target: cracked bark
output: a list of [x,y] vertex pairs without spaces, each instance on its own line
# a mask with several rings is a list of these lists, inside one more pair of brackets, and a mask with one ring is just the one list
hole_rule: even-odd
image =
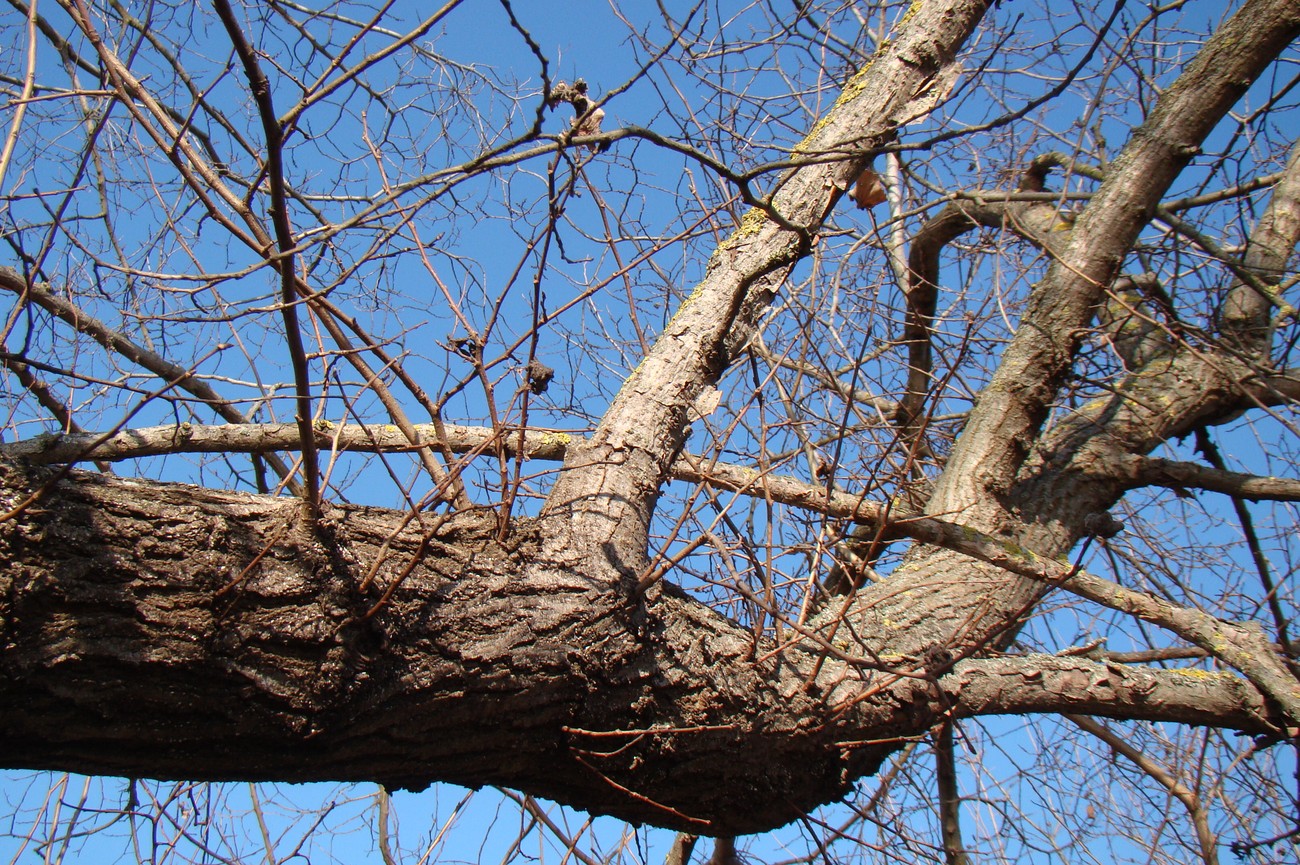
[[[5,765],[195,779],[372,780],[393,788],[421,788],[434,781],[507,785],[592,811],[702,834],[747,834],[778,826],[841,794],[897,748],[896,737],[924,733],[940,715],[1062,710],[1218,724],[1264,733],[1279,722],[1258,694],[1236,676],[1122,669],[1081,658],[1009,658],[961,662],[938,682],[901,658],[875,659],[811,641],[756,660],[752,634],[667,587],[641,607],[618,603],[604,590],[556,592],[519,579],[542,548],[538,525],[522,523],[505,545],[497,542],[492,514],[468,512],[421,526],[400,512],[339,507],[326,514],[329,546],[303,532],[293,501],[77,474],[50,487],[42,501],[3,525],[0,547],[12,566],[4,573],[0,698],[13,710],[0,714],[0,761]],[[51,475],[4,467],[5,504]],[[902,598],[878,612],[883,621],[902,616],[912,602]]]
[[[810,161],[782,178],[766,209],[752,210],[586,442],[565,451],[565,468],[538,523],[520,521],[502,541],[492,515],[468,510],[448,518],[351,508],[330,510],[322,534],[304,533],[291,501],[3,465],[0,484],[11,518],[0,525],[5,568],[0,594],[1,762],[6,765],[195,779],[371,780],[416,789],[434,781],[508,785],[592,811],[707,835],[747,834],[778,826],[840,796],[899,746],[949,715],[1063,711],[1230,726],[1248,732],[1275,732],[1286,721],[1238,675],[1127,668],[1080,658],[974,656],[1006,640],[1044,589],[1043,581],[936,547],[921,547],[900,572],[799,632],[799,641],[773,646],[665,584],[636,593],[659,487],[673,469],[694,397],[723,372],[791,264],[807,251],[820,222],[928,80],[941,72],[980,18],[983,2],[939,0],[916,5],[905,30],[861,72],[799,150]],[[1241,399],[1236,371],[1179,357],[1163,375],[1175,398],[1155,413],[1139,398],[1151,375],[1042,438],[1040,424],[1097,302],[1177,169],[1250,80],[1300,29],[1300,11],[1284,0],[1254,0],[1211,41],[1160,103],[1074,227],[969,423],[927,509],[953,515],[969,529],[1057,557],[1080,537],[1086,517],[1121,496],[1125,482],[1083,481],[1107,448],[1143,454],[1165,437],[1228,412]]]

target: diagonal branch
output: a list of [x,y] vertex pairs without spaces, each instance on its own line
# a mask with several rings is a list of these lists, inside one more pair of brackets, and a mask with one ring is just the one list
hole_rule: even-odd
[[[683,443],[691,404],[706,385],[714,383],[735,357],[792,266],[811,251],[814,236],[840,196],[862,170],[868,151],[888,139],[930,80],[951,62],[983,16],[987,4],[981,0],[923,0],[913,5],[894,40],[884,43],[870,62],[851,79],[828,114],[822,118],[796,150],[800,154],[827,159],[786,172],[769,203],[782,221],[773,220],[764,209],[750,209],[734,233],[711,256],[705,276],[667,325],[659,340],[623,385],[587,444],[568,453],[565,470],[550,493],[544,514],[556,520],[548,551],[608,562],[607,582],[631,584],[631,575],[641,570],[659,486],[669,476],[675,455]],[[610,549],[633,551],[638,561],[613,563],[606,553],[584,553]]]
[[1162,93],[1148,117],[1106,172],[1106,177],[1074,225],[1066,243],[1031,296],[1025,316],[991,380],[974,409],[929,505],[932,513],[964,511],[966,518],[990,527],[1001,517],[996,495],[1008,491],[1044,421],[1103,291],[1113,282],[1143,227],[1150,221],[1162,196],[1221,119],[1252,83],[1300,33],[1300,7],[1291,0],[1248,0],[1201,48],[1179,77]]
[[1100,722],[1086,715],[1066,714],[1068,720],[1107,744],[1113,751],[1124,756],[1181,802],[1188,812],[1196,831],[1204,862],[1208,865],[1218,865],[1217,840],[1209,825],[1206,812],[1197,793],[1178,780],[1174,774]]

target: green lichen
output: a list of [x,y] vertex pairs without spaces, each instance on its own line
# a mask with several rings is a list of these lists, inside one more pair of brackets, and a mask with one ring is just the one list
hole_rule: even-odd
[[1094,414],[1099,412],[1106,408],[1112,401],[1112,397],[1105,397],[1092,400],[1081,406],[1078,412],[1080,414]]
[[1007,552],[1018,560],[1029,563],[1037,563],[1039,560],[1039,556],[1031,550],[1017,543],[1008,541],[1004,546]]
[[1297,317],[1297,309],[1283,298],[1281,286],[1276,284],[1266,284],[1261,287],[1261,292],[1265,297],[1278,311],[1275,326],[1280,326]]

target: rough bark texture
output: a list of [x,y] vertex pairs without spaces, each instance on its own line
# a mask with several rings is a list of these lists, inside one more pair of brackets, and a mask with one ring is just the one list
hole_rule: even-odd
[[373,780],[394,788],[421,788],[434,781],[508,785],[600,813],[708,834],[741,834],[772,828],[838,796],[897,747],[897,737],[923,734],[943,712],[1078,711],[1228,725],[1263,732],[1276,724],[1262,700],[1232,675],[1193,677],[1162,671],[1119,673],[1087,659],[1007,659],[963,665],[940,686],[932,673],[903,658],[866,658],[816,640],[775,650],[711,611],[669,590],[644,604],[610,604],[608,595],[540,594],[519,578],[541,547],[535,526],[525,523],[502,545],[489,514],[462,513],[445,520],[374,509],[338,508],[328,513],[328,541],[303,533],[293,501],[100,477],[3,466],[7,506],[42,488],[43,498],[3,524],[0,546],[11,566],[3,572],[0,669],[0,762],[8,766],[189,779]]
[[[1239,629],[1213,634],[1204,620],[1162,622],[1249,676],[1124,668],[1082,657],[994,657],[1053,582],[1071,586],[1060,565],[1034,566],[1066,553],[1133,482],[1114,466],[1241,407],[1249,363],[1187,351],[1153,360],[1116,391],[1042,431],[1085,328],[1176,173],[1245,88],[1300,31],[1295,0],[1250,0],[1165,92],[1080,217],[1058,242],[1038,241],[1055,257],[924,509],[952,522],[919,521],[912,534],[928,539],[890,579],[833,604],[776,646],[663,584],[639,591],[659,488],[675,470],[694,398],[726,369],[791,266],[811,248],[822,219],[930,83],[943,76],[986,8],[981,0],[921,1],[797,151],[808,162],[784,175],[770,200],[750,211],[588,439],[564,450],[565,465],[540,519],[500,530],[495,514],[467,509],[451,516],[337,507],[310,527],[293,501],[39,469],[16,463],[1,464],[0,593],[0,765],[198,779],[367,780],[416,789],[434,781],[513,786],[592,811],[702,834],[737,835],[777,827],[840,795],[910,737],[922,736],[944,717],[1000,712],[1067,711],[1275,731],[1299,719],[1300,695],[1269,647]],[[1261,249],[1293,248],[1299,230],[1286,205],[1270,219]],[[920,296],[909,329],[915,374],[926,373],[927,300]],[[1233,307],[1235,335],[1249,342],[1265,314],[1244,299]],[[1116,600],[1080,573],[1078,592],[1144,615],[1137,592]],[[936,235],[934,254],[963,225],[994,221],[973,207]],[[925,383],[913,376],[904,423],[919,418]],[[1279,269],[1277,252],[1259,262]]]
[[849,81],[830,112],[816,124],[795,151],[811,163],[783,174],[766,207],[748,210],[739,227],[711,256],[706,275],[675,314],[656,343],[621,388],[588,442],[566,455],[565,470],[548,498],[547,514],[555,523],[546,533],[548,555],[555,554],[559,571],[597,550],[620,552],[611,559],[605,579],[627,585],[643,566],[650,517],[659,492],[685,439],[689,409],[703,388],[715,382],[747,340],[792,265],[808,253],[822,222],[874,153],[914,111],[932,81],[949,67],[987,9],[985,0],[938,0],[914,4],[894,41],[883,43],[872,60]]
[[[1063,243],[1052,245],[1053,262],[1045,278],[1035,288],[1016,334],[1004,351],[989,385],[982,391],[924,510],[1001,537],[1048,557],[1063,556],[1085,533],[1089,516],[1108,510],[1124,491],[1121,484],[1104,480],[1107,473],[1089,470],[1089,462],[1123,454],[1145,454],[1165,440],[1225,414],[1241,400],[1238,386],[1252,371],[1222,355],[1210,363],[1192,353],[1155,374],[1132,377],[1122,393],[1086,406],[1043,440],[1040,431],[1104,291],[1113,283],[1136,237],[1155,212],[1161,196],[1230,106],[1300,31],[1300,9],[1294,3],[1264,0],[1247,4],[1218,30],[1161,98],[1114,163]],[[903,571],[858,597],[850,617],[865,623],[878,616],[881,597],[939,597],[935,610],[921,602],[903,612],[904,653],[941,645],[959,653],[1005,644],[1047,588],[987,566],[971,566],[949,550],[920,549]],[[962,591],[971,582],[984,586],[981,593]]]

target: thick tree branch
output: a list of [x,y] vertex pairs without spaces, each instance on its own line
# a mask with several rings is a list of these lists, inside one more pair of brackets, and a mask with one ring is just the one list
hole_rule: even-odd
[[1049,589],[1058,587],[1107,607],[1160,626],[1201,648],[1239,671],[1286,712],[1292,725],[1300,727],[1300,681],[1289,671],[1256,623],[1231,623],[1192,608],[1179,606],[1152,595],[1136,591],[1063,562],[1038,556],[1029,551],[963,527],[927,519],[923,529],[913,526],[913,537],[925,532],[936,543],[1037,581]]
[[1044,655],[1032,655],[960,661],[939,683],[954,702],[957,717],[1028,713],[1092,714],[1123,719],[1156,720],[1156,715],[1178,714],[1184,723],[1198,724],[1197,718],[1207,719],[1235,717],[1240,729],[1276,733],[1280,719],[1250,683],[1230,673],[1190,669],[1159,669]]
[[1249,0],[1205,44],[1175,82],[1163,92],[1146,120],[1107,171],[1105,180],[1076,221],[1068,241],[1034,294],[1022,323],[974,410],[931,500],[931,512],[959,512],[991,529],[1001,511],[988,494],[1007,491],[1027,454],[1025,444],[1034,439],[1103,291],[1112,283],[1141,229],[1146,225],[1165,191],[1230,107],[1300,31],[1300,7],[1289,0]]
[[[815,232],[862,168],[868,151],[892,135],[933,77],[952,61],[985,12],[984,0],[922,0],[912,7],[895,39],[885,42],[870,63],[852,78],[829,113],[819,121],[797,149],[800,154],[839,160],[806,165],[783,175],[769,203],[785,223],[771,220],[763,209],[750,209],[735,233],[712,254],[705,277],[673,317],[652,349],[624,384],[585,447],[573,449],[548,499],[545,514],[557,520],[549,544],[556,554],[586,560],[613,546],[628,554],[645,548],[659,486],[668,477],[674,456],[683,443],[689,408],[703,387],[716,381],[745,341],[791,266],[810,251]],[[634,560],[612,564],[607,580],[624,583],[640,569]]]
[[[1240,370],[1190,358],[1179,361],[1176,397],[1162,391],[1158,400],[1131,399],[1155,380],[1131,381],[1122,395],[1087,406],[1084,415],[1122,416],[1126,429],[1083,422],[1058,424],[1047,443],[1035,444],[1101,299],[1174,178],[1245,89],[1300,32],[1300,7],[1285,0],[1250,0],[1208,40],[1172,86],[1164,90],[1147,119],[1108,168],[1105,180],[1074,224],[1043,280],[1035,286],[1016,332],[975,405],[925,508],[967,527],[969,546],[945,524],[933,526],[938,544],[998,566],[971,566],[949,550],[920,549],[884,583],[863,588],[843,616],[861,634],[874,633],[884,615],[901,631],[889,642],[905,651],[923,652],[938,645],[957,655],[1005,645],[1047,589],[1069,569],[1054,562],[1047,580],[1019,556],[1004,554],[1018,546],[1052,556],[1064,555],[1087,531],[1088,519],[1111,506],[1124,491],[1119,483],[1097,483],[1105,457],[1119,441],[1144,454],[1171,434],[1223,415],[1224,405],[1240,399]],[[1193,611],[1160,610],[1161,621],[1244,671],[1255,684],[1295,712],[1300,709],[1300,691],[1275,657],[1254,647],[1263,635],[1232,632],[1237,648],[1225,653],[1213,619]],[[1132,614],[1157,614],[1132,598],[1120,605]],[[1100,589],[1088,597],[1111,606],[1116,602]],[[913,524],[907,534],[918,538],[923,530]],[[1007,578],[1007,570],[1032,579]],[[893,601],[903,595],[911,605]]]
[[[372,780],[392,788],[421,787],[434,780],[510,786],[586,809],[705,834],[734,835],[770,829],[844,793],[853,780],[875,770],[903,739],[922,734],[949,712],[1068,711],[1222,725],[1262,733],[1278,726],[1257,694],[1239,678],[1210,673],[1128,669],[1079,657],[961,660],[950,673],[923,658],[861,656],[844,640],[755,645],[753,634],[664,586],[637,614],[601,594],[553,593],[519,578],[542,548],[537,526],[525,523],[502,545],[491,513],[467,512],[445,517],[361,508],[331,509],[323,537],[296,531],[301,511],[284,499],[75,474],[51,488],[42,503],[0,526],[0,549],[9,565],[0,575],[0,625],[7,648],[0,658],[0,765],[189,779]],[[44,480],[2,465],[6,500]]]
[[1143,456],[1130,455],[1114,467],[1117,474],[1127,477],[1133,485],[1161,486],[1176,490],[1201,489],[1253,501],[1300,501],[1300,480],[1256,475],[1224,470],[1195,463]]

